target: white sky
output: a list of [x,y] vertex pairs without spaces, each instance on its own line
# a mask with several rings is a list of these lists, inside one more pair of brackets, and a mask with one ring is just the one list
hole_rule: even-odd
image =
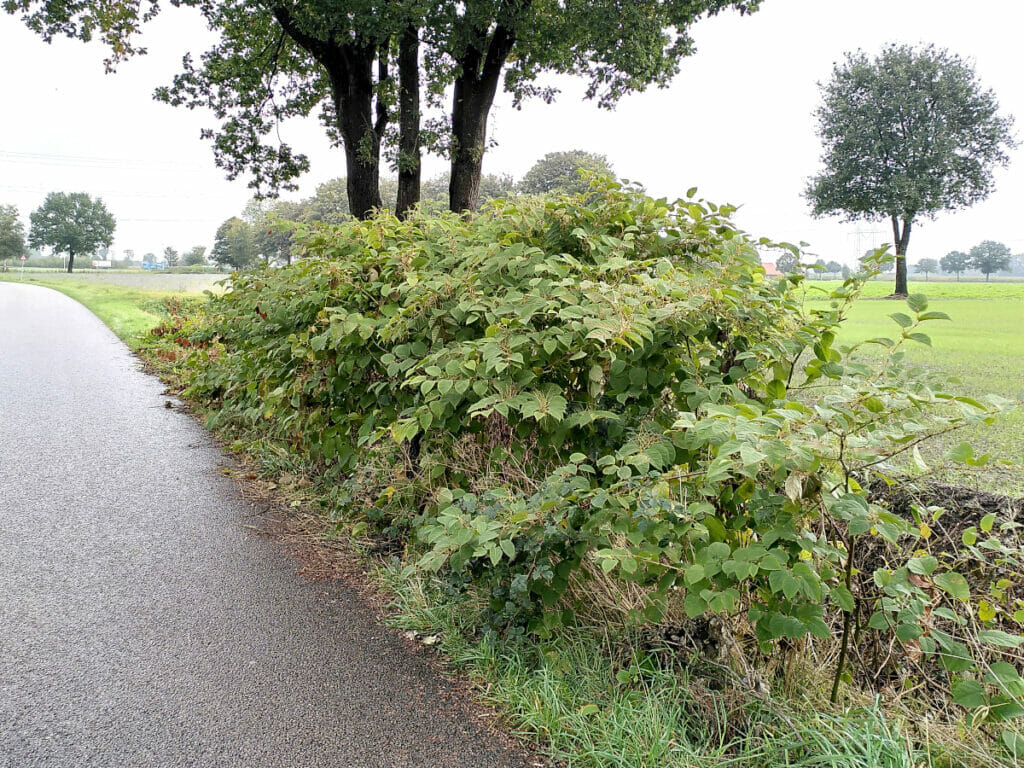
[[[819,150],[813,113],[819,101],[818,82],[828,80],[833,63],[846,51],[861,48],[874,55],[886,42],[933,43],[973,60],[982,85],[995,90],[1003,110],[1018,117],[1017,135],[1024,138],[1024,95],[1019,44],[1024,5],[1015,0],[859,0],[765,0],[760,11],[746,18],[732,12],[698,24],[693,31],[698,47],[670,88],[629,96],[611,113],[582,100],[582,82],[566,80],[562,97],[553,105],[531,102],[518,112],[502,97],[492,112],[490,127],[498,144],[485,158],[485,172],[522,176],[545,152],[579,148],[607,155],[619,175],[644,183],[652,194],[675,198],[694,185],[711,201],[739,205],[738,222],[755,235],[810,243],[813,254],[850,263],[868,247],[890,239],[888,223],[858,225],[810,218],[801,191],[818,164]],[[122,65],[114,76],[103,74],[104,48],[61,39],[48,47],[12,17],[0,13],[0,64],[3,113],[0,117],[0,204],[16,204],[25,221],[49,191],[83,191],[102,197],[118,221],[114,250],[159,253],[168,244],[182,251],[196,244],[211,245],[217,224],[241,211],[250,194],[245,181],[227,182],[214,164],[209,143],[199,140],[200,127],[216,125],[211,115],[158,104],[150,98],[154,87],[170,82],[186,50],[200,55],[211,38],[195,11],[168,7],[141,38],[151,53]],[[910,261],[968,249],[982,239],[1001,240],[1017,252],[1024,251],[1024,148],[1015,151],[1009,169],[997,172],[997,192],[971,209],[920,222],[911,234]],[[330,148],[315,118],[287,126],[282,136],[312,159],[312,172],[302,179],[299,197],[311,194],[319,183],[344,174],[343,152]],[[427,175],[444,170],[444,160],[429,158]]]

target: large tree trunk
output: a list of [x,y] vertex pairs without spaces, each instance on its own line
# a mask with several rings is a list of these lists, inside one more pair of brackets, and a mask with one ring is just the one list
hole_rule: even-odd
[[906,255],[912,223],[912,216],[904,216],[902,222],[902,230],[900,220],[896,215],[892,215],[891,219],[893,230],[896,253],[896,282],[893,296],[905,298],[908,294],[908,281]]
[[455,81],[452,119],[453,137],[453,152],[449,190],[451,210],[457,212],[477,210],[479,202],[479,191],[486,140],[486,130],[489,107],[482,106],[479,84],[471,77],[460,77]]
[[68,260],[67,273],[73,273],[74,254],[73,250],[69,250],[69,256]]
[[421,191],[420,118],[419,30],[411,24],[403,34],[399,44],[398,64],[399,70],[399,128],[398,189],[396,205],[396,215],[403,218],[419,203]]
[[345,147],[347,171],[347,190],[351,215],[364,219],[382,205],[379,190],[379,172],[381,140],[387,121],[386,107],[378,100],[376,125],[374,121],[375,85],[373,75],[373,62],[379,59],[378,79],[387,78],[387,57],[389,41],[353,41],[347,38],[336,40],[331,34],[325,40],[307,30],[296,20],[290,7],[284,4],[274,4],[271,10],[285,33],[310,54],[324,67],[330,82],[337,126]]
[[333,47],[322,59],[330,80],[338,129],[343,141],[346,156],[347,176],[347,191],[351,215],[366,220],[381,204],[379,185],[379,170],[381,135],[374,121],[374,103],[375,87],[373,75],[373,66],[377,53],[376,46],[349,44]]
[[450,189],[450,210],[457,212],[475,211],[478,205],[479,189],[486,143],[487,120],[496,92],[502,70],[515,42],[514,34],[510,28],[498,24],[483,52],[470,43],[459,60],[460,72],[454,83],[452,115],[452,136],[453,144]]

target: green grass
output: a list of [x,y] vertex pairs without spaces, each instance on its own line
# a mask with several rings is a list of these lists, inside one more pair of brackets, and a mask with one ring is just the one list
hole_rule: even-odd
[[955,745],[958,755],[941,753],[934,747],[916,747],[906,735],[914,726],[891,719],[875,702],[842,712],[798,698],[761,697],[738,686],[708,686],[710,678],[686,671],[687,659],[680,659],[681,669],[668,669],[638,652],[635,637],[612,640],[589,629],[564,629],[547,640],[530,642],[487,635],[474,637],[475,617],[468,603],[457,603],[395,566],[378,574],[395,595],[391,624],[427,636],[437,636],[440,649],[456,668],[476,682],[482,698],[496,706],[516,732],[556,760],[575,768],[768,768],[826,766],[837,768],[915,768],[919,766],[1005,765],[997,755],[976,753],[970,745]]
[[[954,387],[959,394],[975,396],[989,392],[1024,403],[1024,283],[935,283],[913,282],[909,290],[929,296],[929,310],[943,311],[951,317],[951,321],[929,321],[923,329],[931,338],[931,347],[911,342],[906,348],[910,360],[955,377]],[[889,314],[907,311],[904,302],[880,297],[891,294],[891,283],[872,282],[866,286],[865,297],[854,305],[839,337],[840,343],[850,343],[880,336],[898,337],[899,328]],[[940,461],[942,452],[963,440],[971,441],[978,454],[986,452],[1020,463],[1024,457],[1024,409],[1018,409],[1000,419],[993,427],[953,435],[924,455]],[[960,482],[1014,495],[1024,495],[1024,470],[993,468],[971,475],[958,473],[949,477]],[[808,294],[809,306],[820,305],[811,290]],[[822,282],[813,286],[836,287],[839,283]]]
[[[54,289],[78,301],[99,317],[104,323],[132,349],[137,349],[142,338],[168,316],[162,309],[165,299],[186,295],[180,292],[138,289],[114,284],[106,284],[74,279],[53,279],[49,277],[26,277],[25,283]],[[0,274],[0,281],[21,282],[19,274]]]

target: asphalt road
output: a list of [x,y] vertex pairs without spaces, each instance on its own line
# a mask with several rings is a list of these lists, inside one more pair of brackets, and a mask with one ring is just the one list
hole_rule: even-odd
[[140,372],[126,348],[85,308],[55,291],[0,282],[0,767],[191,766],[218,768],[466,767],[521,766],[524,760],[481,729],[451,699],[457,695],[343,586],[314,585],[303,582],[276,545],[247,531],[256,514],[220,470],[227,459],[190,417],[164,407],[161,382]]

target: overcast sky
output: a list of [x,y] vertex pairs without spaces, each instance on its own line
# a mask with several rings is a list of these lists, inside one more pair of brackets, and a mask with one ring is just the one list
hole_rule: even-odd
[[[502,97],[492,112],[490,127],[498,145],[485,156],[484,172],[521,176],[546,152],[576,148],[605,154],[619,175],[644,183],[652,194],[676,198],[695,185],[711,201],[740,205],[739,224],[756,235],[809,243],[812,253],[846,262],[891,236],[887,222],[860,225],[811,218],[801,193],[820,156],[813,113],[819,102],[818,82],[828,80],[833,63],[858,47],[874,55],[886,42],[937,44],[972,60],[982,84],[996,92],[1004,112],[1018,117],[1017,137],[1024,137],[1024,86],[1019,41],[1024,5],[1015,0],[764,0],[761,11],[744,18],[732,12],[700,23],[692,30],[698,47],[670,88],[626,97],[612,113],[583,100],[579,81],[562,80],[563,94],[554,106],[532,101],[517,111]],[[211,245],[217,224],[241,211],[250,193],[244,180],[228,183],[214,164],[209,144],[199,139],[200,128],[216,124],[211,115],[158,104],[151,99],[153,88],[169,82],[186,50],[199,55],[211,38],[194,10],[167,8],[141,38],[150,54],[123,64],[115,75],[103,74],[104,48],[63,39],[46,46],[14,17],[0,14],[0,104],[0,204],[16,204],[25,221],[49,191],[83,191],[102,197],[118,221],[114,250],[159,253],[168,244],[182,251],[196,244]],[[1001,240],[1017,252],[1024,251],[1024,149],[1017,149],[1007,170],[997,171],[997,192],[972,209],[921,222],[912,233],[909,261],[967,249],[983,239]],[[315,119],[286,126],[282,137],[311,158],[313,170],[302,181],[299,196],[311,195],[318,183],[345,174],[342,151],[330,148]],[[444,160],[428,159],[428,176],[444,170]]]

